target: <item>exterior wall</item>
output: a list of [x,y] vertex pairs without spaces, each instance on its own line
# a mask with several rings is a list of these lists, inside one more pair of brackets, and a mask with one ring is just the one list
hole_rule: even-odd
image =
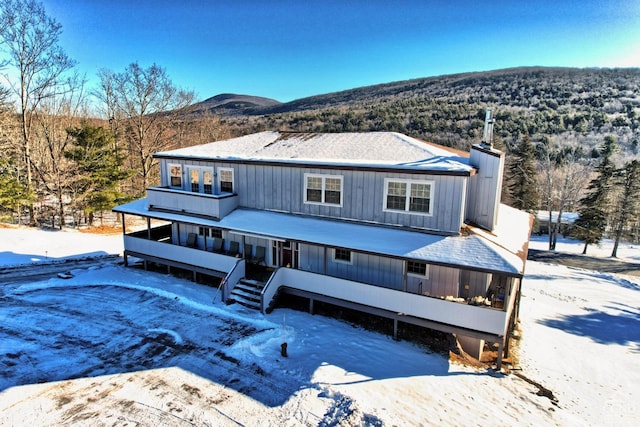
[[470,178],[468,189],[468,203],[466,206],[466,219],[488,230],[493,230],[497,224],[499,204],[501,199],[502,183],[504,164],[504,154],[500,151],[489,148],[483,148],[477,145],[472,147],[470,158],[470,164],[478,169],[478,173]]
[[[288,167],[256,164],[242,164],[219,162],[172,161],[168,159],[161,159],[161,186],[168,186],[167,164],[179,163],[183,165],[183,188],[186,192],[189,188],[188,171],[189,166],[212,167],[215,172],[220,168],[230,168],[234,170],[234,189],[238,196],[240,206],[250,208],[345,219],[400,226],[442,232],[446,234],[457,234],[463,222],[467,177],[448,175],[416,175],[404,173],[392,173],[376,171],[348,170],[336,170],[321,168]],[[433,181],[432,196],[433,213],[429,215],[397,212],[388,212],[384,210],[385,178],[409,179]],[[304,203],[305,173],[324,175],[338,175],[343,177],[342,206],[334,206]],[[215,181],[214,194],[219,189]]]

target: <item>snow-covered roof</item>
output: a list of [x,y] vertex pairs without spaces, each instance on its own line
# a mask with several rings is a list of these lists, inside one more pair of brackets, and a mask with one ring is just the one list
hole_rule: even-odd
[[423,170],[470,174],[474,169],[469,163],[467,153],[426,142],[395,132],[316,133],[266,131],[236,138],[168,151],[156,153],[155,157],[166,158],[211,159],[216,160],[259,162],[269,162],[322,165]]
[[394,257],[405,258],[454,267],[464,267],[475,270],[497,272],[520,277],[524,271],[524,259],[499,244],[480,235],[458,236],[442,236],[407,230],[303,216],[299,215],[247,209],[237,209],[218,221],[191,217],[183,214],[153,211],[148,210],[146,198],[116,207],[113,211],[172,221],[177,221],[225,229],[236,233],[275,239],[310,243]]

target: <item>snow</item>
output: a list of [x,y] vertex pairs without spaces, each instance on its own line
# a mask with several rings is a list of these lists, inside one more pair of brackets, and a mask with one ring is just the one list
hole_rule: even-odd
[[[515,254],[501,246],[504,240],[494,241],[488,234],[474,227],[474,236],[447,236],[414,232],[406,230],[317,218],[285,213],[238,208],[218,221],[198,218],[198,225],[228,229],[234,234],[242,234],[280,240],[291,240],[378,254],[385,256],[403,257],[446,265],[464,266],[491,271],[503,272],[518,276],[524,270],[524,262]],[[188,223],[194,221],[192,216],[171,212],[149,210],[147,199],[141,199],[116,207],[113,211],[168,221]],[[511,246],[516,252],[515,243],[518,238],[519,250],[526,243],[526,235],[511,232]],[[526,218],[518,222],[517,218],[509,224],[517,223],[520,228],[526,228],[527,222]]]
[[[265,316],[237,305],[222,304],[215,288],[167,275],[125,267],[116,263],[100,263],[90,268],[72,270],[73,278],[62,280],[54,274],[44,279],[0,279],[0,425],[297,425],[589,425],[632,426],[640,424],[640,277],[602,273],[528,261],[521,307],[521,338],[517,347],[517,364],[510,374],[460,365],[419,345],[362,329],[336,319],[280,308]],[[96,236],[77,232],[0,228],[0,265],[26,265],[25,274],[37,273],[48,260],[118,253],[122,251],[122,236]],[[640,253],[633,244],[620,247],[620,258],[639,263]],[[561,240],[557,250],[581,253],[581,242]],[[609,256],[610,242],[589,249],[596,256]],[[546,249],[544,235],[531,241],[532,248]],[[556,402],[543,395],[534,382],[553,392]],[[288,358],[280,356],[280,343],[288,342]]]
[[412,138],[399,133],[389,132],[319,133],[301,133],[267,131],[216,142],[157,153],[156,157],[207,159],[217,159],[267,162],[272,161],[283,162],[292,161],[297,164],[347,166],[374,168],[413,169],[418,168],[464,174],[469,174],[474,168],[469,165],[468,154],[459,152]]

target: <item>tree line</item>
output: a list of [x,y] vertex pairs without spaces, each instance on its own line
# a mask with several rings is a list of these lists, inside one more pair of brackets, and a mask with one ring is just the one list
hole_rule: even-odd
[[5,0],[0,5],[0,45],[7,58],[0,63],[4,83],[0,88],[0,213],[5,220],[62,227],[70,217],[73,224],[92,223],[95,213],[101,213],[124,201],[142,196],[147,186],[155,182],[155,152],[204,142],[219,138],[223,127],[215,116],[198,117],[196,127],[187,113],[194,100],[194,93],[176,87],[164,68],[154,64],[147,69],[134,62],[122,71],[100,70],[98,88],[87,88],[86,79],[75,70],[76,63],[66,55],[59,42],[62,29],[60,24],[47,15],[42,4],[34,0]]
[[[145,68],[134,62],[121,71],[100,69],[98,86],[90,89],[60,45],[61,27],[36,0],[4,0],[0,5],[0,46],[8,58],[0,63],[3,83],[0,87],[0,212],[1,220],[55,226],[91,224],[96,216],[125,201],[142,197],[147,187],[158,182],[158,169],[153,153],[263,130],[287,130],[311,132],[394,131],[464,150],[481,139],[485,109],[489,105],[496,111],[495,144],[508,153],[503,202],[531,212],[540,209],[559,213],[556,224],[550,224],[550,249],[554,249],[563,212],[580,212],[574,232],[588,244],[596,243],[607,233],[617,239],[640,240],[638,205],[637,147],[639,123],[638,71],[601,73],[566,70],[555,73],[533,70],[511,73],[447,76],[359,89],[293,102],[290,111],[276,111],[280,106],[265,114],[220,118],[194,109],[195,93],[176,87],[163,67],[154,64]],[[603,74],[610,80],[602,85]]]

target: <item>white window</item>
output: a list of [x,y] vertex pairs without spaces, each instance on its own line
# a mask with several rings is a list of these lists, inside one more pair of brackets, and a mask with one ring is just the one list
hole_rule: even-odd
[[305,203],[334,205],[338,206],[342,206],[343,180],[343,176],[328,175],[305,174],[305,190],[304,199]]
[[409,275],[416,276],[423,278],[428,278],[429,269],[427,264],[423,262],[413,261],[407,261],[407,272]]
[[171,164],[167,167],[169,167],[169,183],[170,187],[182,188],[182,166],[178,164]]
[[352,254],[349,250],[341,248],[335,248],[334,251],[334,261],[338,262],[351,264],[352,262]]
[[212,179],[213,171],[211,168],[193,167],[188,168],[188,173],[190,184],[190,191],[198,193],[212,194],[213,190],[212,185]]
[[198,192],[200,191],[200,187],[199,170],[195,169],[191,169],[190,171],[190,175],[191,191],[194,192]]
[[218,169],[219,178],[220,192],[234,193],[234,176],[233,169],[227,168]]
[[433,181],[422,181],[395,179],[385,179],[384,211],[400,211],[417,214],[432,215],[432,205]]
[[204,170],[203,173],[203,185],[204,193],[207,194],[212,194],[213,190],[212,171],[208,170]]

